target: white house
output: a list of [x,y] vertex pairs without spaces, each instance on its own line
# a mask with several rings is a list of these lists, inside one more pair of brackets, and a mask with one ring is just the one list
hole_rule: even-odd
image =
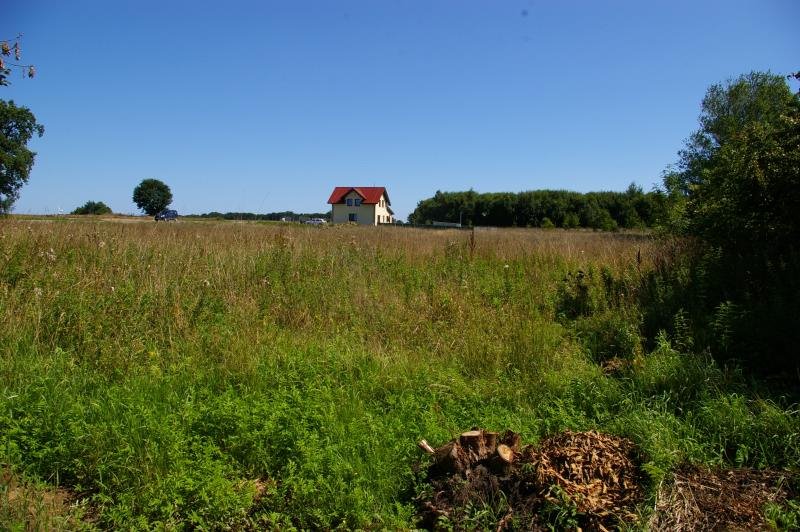
[[362,225],[375,225],[393,223],[394,219],[390,201],[385,187],[335,187],[328,201],[332,208],[332,215],[331,220],[333,224],[353,222]]

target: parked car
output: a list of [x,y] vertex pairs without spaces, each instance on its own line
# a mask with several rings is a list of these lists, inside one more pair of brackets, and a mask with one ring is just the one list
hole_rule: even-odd
[[155,215],[155,221],[176,221],[179,213],[175,210],[166,209]]
[[325,219],[321,218],[312,218],[310,219],[305,221],[306,224],[317,225],[324,225],[327,223]]

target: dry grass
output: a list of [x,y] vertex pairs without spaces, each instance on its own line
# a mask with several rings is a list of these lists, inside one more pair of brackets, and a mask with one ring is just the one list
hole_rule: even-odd
[[792,495],[789,485],[791,475],[779,471],[746,469],[718,470],[685,467],[674,474],[671,482],[662,487],[658,495],[655,510],[648,525],[652,531],[665,531],[686,532],[698,530],[763,530],[769,528],[763,512],[768,504],[785,503]]
[[[665,263],[663,247],[643,234],[529,229],[427,230],[396,227],[323,227],[251,222],[186,221],[164,224],[139,219],[51,217],[43,220],[13,217],[0,221],[0,460],[31,478],[85,495],[102,528],[409,528],[415,525],[411,495],[417,485],[410,466],[418,457],[415,442],[422,437],[443,440],[471,425],[514,430],[534,441],[564,430],[602,430],[631,438],[651,460],[649,469],[656,478],[687,457],[709,462],[730,447],[749,460],[768,464],[795,460],[797,415],[772,404],[756,410],[748,398],[721,393],[719,370],[673,350],[665,337],[657,352],[644,355],[635,291],[643,274]],[[627,361],[606,377],[593,350]],[[0,519],[0,528],[18,523],[19,518]],[[271,479],[267,490],[251,479]],[[758,443],[768,431],[770,445]]]
[[61,488],[52,488],[34,485],[23,481],[6,466],[0,466],[0,524],[14,523],[22,530],[30,531],[69,530],[81,529],[83,525],[80,520],[87,517],[80,506],[76,504],[76,497],[68,490]]

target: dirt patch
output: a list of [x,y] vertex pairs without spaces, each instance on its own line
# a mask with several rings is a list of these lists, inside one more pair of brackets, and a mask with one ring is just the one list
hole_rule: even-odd
[[545,530],[550,526],[601,530],[636,521],[635,506],[642,500],[641,475],[636,448],[629,440],[595,432],[565,432],[542,441],[538,447],[520,447],[520,436],[509,431],[502,435],[478,429],[464,433],[436,450],[421,444],[433,458],[427,471],[430,488],[417,499],[422,526],[430,529],[447,528],[464,529],[479,528]]
[[0,467],[0,505],[2,509],[0,513],[0,519],[23,523],[31,529],[47,529],[55,527],[57,523],[64,523],[63,519],[68,517],[71,511],[70,506],[76,499],[75,495],[68,490],[61,488],[49,488],[34,486],[21,481],[8,467]]
[[730,530],[762,530],[770,528],[764,518],[764,509],[768,503],[784,503],[796,494],[792,492],[790,473],[771,470],[737,469],[729,470],[712,470],[704,468],[685,466],[674,473],[672,481],[660,490],[657,498],[656,509],[649,522],[649,530],[658,531]]

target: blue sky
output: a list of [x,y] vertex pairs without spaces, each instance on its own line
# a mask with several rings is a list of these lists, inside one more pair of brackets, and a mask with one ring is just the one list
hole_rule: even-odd
[[23,33],[23,62],[36,64],[38,75],[33,81],[12,77],[12,87],[0,87],[0,97],[30,107],[47,131],[32,143],[38,159],[14,211],[21,214],[69,211],[88,200],[104,201],[117,212],[135,213],[131,190],[144,178],[155,177],[170,185],[178,212],[239,211],[325,211],[327,198],[334,185],[387,186],[396,214],[404,219],[418,202],[439,190],[516,191],[535,189],[624,190],[632,181],[650,190],[696,125],[700,102],[708,85],[757,69],[785,73],[800,69],[796,25],[800,18],[800,1],[721,1],[337,0],[235,1],[24,1],[4,3],[0,39]]

